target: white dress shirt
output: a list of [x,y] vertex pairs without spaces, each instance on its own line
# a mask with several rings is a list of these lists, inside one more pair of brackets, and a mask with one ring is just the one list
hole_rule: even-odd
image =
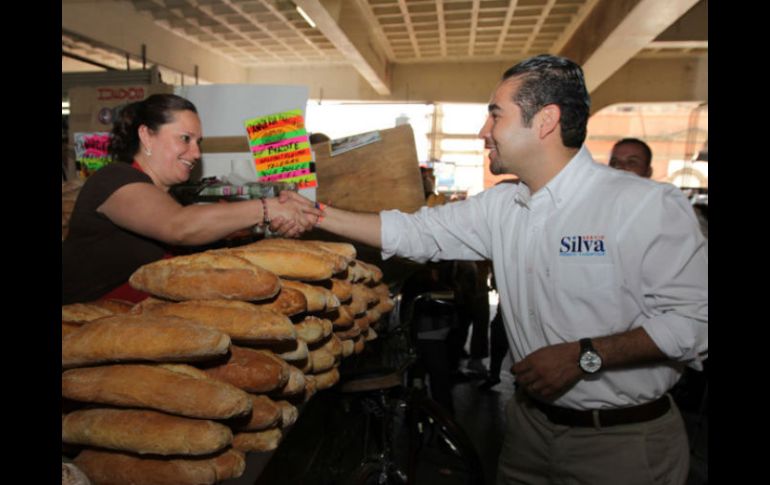
[[576,409],[612,408],[640,404],[658,398],[677,382],[685,364],[700,370],[708,349],[708,293],[707,248],[691,206],[677,187],[648,180],[595,162],[584,146],[560,173],[533,196],[525,184],[501,184],[463,201],[406,214],[396,211],[381,211],[383,258],[398,255],[422,262],[453,259],[492,259],[509,344],[516,362],[543,346],[616,334],[642,326],[658,347],[673,362],[605,370],[581,380],[553,404]]

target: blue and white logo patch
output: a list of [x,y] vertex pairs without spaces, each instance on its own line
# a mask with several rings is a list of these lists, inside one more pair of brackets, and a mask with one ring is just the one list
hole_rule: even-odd
[[604,235],[574,235],[572,236],[566,236],[562,237],[559,252],[560,256],[606,256],[605,239]]

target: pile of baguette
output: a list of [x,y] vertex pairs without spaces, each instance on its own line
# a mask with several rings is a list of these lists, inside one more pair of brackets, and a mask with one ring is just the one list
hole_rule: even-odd
[[241,476],[245,470],[245,453],[273,451],[298,416],[298,408],[319,391],[337,384],[341,359],[362,352],[367,342],[377,338],[376,323],[395,306],[379,268],[356,259],[356,250],[351,244],[267,238],[249,245],[209,251],[157,261],[139,268],[128,281],[133,287],[154,295],[137,305],[111,300],[62,306],[62,397],[62,446],[94,485],[164,485],[211,484]]

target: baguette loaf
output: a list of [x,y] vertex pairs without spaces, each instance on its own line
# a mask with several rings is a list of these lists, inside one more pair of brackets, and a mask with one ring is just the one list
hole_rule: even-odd
[[243,452],[229,449],[212,457],[198,458],[192,457],[181,459],[146,458],[119,452],[86,449],[75,458],[74,463],[88,475],[95,485],[211,485],[228,479],[240,477],[245,472],[245,461]]
[[92,485],[92,483],[84,473],[73,463],[66,463],[62,462],[62,485]]
[[137,303],[130,309],[129,314],[140,314],[144,313],[153,308],[158,306],[162,306],[173,303],[175,302],[171,300],[167,300],[151,296],[150,296]]
[[285,385],[289,378],[289,365],[283,360],[270,351],[245,348],[237,346],[231,346],[231,352],[226,362],[203,369],[210,377],[224,381],[248,392],[262,393],[272,391]]
[[100,363],[139,360],[177,362],[181,361],[202,360],[225,354],[230,346],[230,338],[222,332],[196,324],[184,319],[173,317],[159,317],[123,314],[106,317],[84,325],[62,339],[62,366],[66,368]]
[[183,302],[149,307],[146,313],[152,315],[172,316],[188,319],[204,326],[214,328],[229,335],[234,342],[255,343],[290,340],[296,339],[296,332],[292,323],[287,316],[272,310],[265,309],[247,302],[224,300],[194,300]]
[[319,255],[302,251],[279,249],[275,248],[265,249],[244,249],[244,247],[237,247],[224,250],[216,250],[223,254],[228,254],[240,257],[281,277],[306,281],[316,281],[328,279],[335,273],[335,266],[332,260]]
[[342,358],[342,342],[340,338],[336,335],[332,333],[323,343],[323,344],[316,348],[324,349],[332,354],[337,362]]
[[286,384],[272,393],[278,399],[296,395],[304,392],[306,386],[305,381],[305,374],[299,369],[293,366],[289,366],[290,372],[289,378]]
[[292,288],[284,287],[279,290],[278,296],[268,299],[253,303],[260,308],[277,312],[287,316],[293,316],[307,311],[307,300],[301,292]]
[[270,344],[270,348],[277,356],[286,361],[291,362],[302,361],[300,360],[307,359],[309,354],[307,344],[301,338],[291,342],[290,341]]
[[335,366],[336,360],[333,354],[324,348],[315,349],[310,351],[310,359],[312,363],[312,373],[316,374],[327,371]]
[[371,308],[366,312],[365,316],[369,319],[370,325],[373,324],[378,321],[381,317],[382,316],[380,312],[377,308],[377,306],[376,306],[372,308]]
[[160,260],[140,267],[129,279],[130,285],[135,288],[171,300],[205,300],[209,299],[260,300],[275,296],[281,287],[276,275],[267,270],[233,254],[223,254],[218,252],[208,251],[206,252]]
[[343,340],[349,340],[358,337],[361,333],[361,328],[355,324],[348,329],[344,330],[335,330],[334,333],[339,339]]
[[363,333],[365,343],[376,339],[378,336],[374,328],[370,327],[367,331]]
[[81,328],[81,325],[67,322],[62,322],[62,338],[63,338]]
[[328,336],[332,330],[332,324],[329,320],[323,319],[313,316],[306,316],[304,320],[294,325],[299,338],[309,344],[315,344]]
[[297,281],[281,279],[282,288],[287,287],[300,291],[305,296],[307,303],[307,312],[318,312],[327,310],[331,310],[339,306],[340,302],[332,292],[320,286],[311,285]]
[[365,269],[362,265],[358,264],[358,260],[355,260],[348,266],[347,271],[347,281],[351,283],[366,283],[367,279],[370,275],[370,272]]
[[279,400],[275,403],[281,408],[281,417],[280,428],[285,429],[294,424],[298,418],[299,412],[296,406],[285,400]]
[[275,428],[252,432],[240,432],[236,433],[233,439],[233,448],[245,452],[265,452],[275,450],[278,446],[282,438],[282,433],[280,428]]
[[354,324],[360,328],[362,332],[364,332],[369,329],[371,321],[371,319],[366,312],[362,317],[357,318],[354,320]]
[[217,452],[231,443],[232,434],[229,428],[214,421],[185,418],[148,410],[118,409],[102,409],[98,408],[75,411],[62,417],[62,441],[67,443],[99,447],[143,454],[170,455],[203,455]]
[[305,388],[303,396],[303,401],[304,403],[308,402],[317,391],[317,384],[314,375],[305,375]]
[[346,358],[354,354],[355,343],[353,339],[347,339],[341,340],[342,350],[342,358]]
[[316,384],[318,390],[322,390],[327,389],[331,387],[339,381],[340,375],[338,369],[335,367],[325,372],[316,374],[314,376]]
[[367,310],[370,302],[368,291],[367,293],[363,284],[353,284],[353,295],[349,304],[345,305],[341,305],[341,307],[346,307],[354,317],[362,316]]
[[251,394],[252,410],[248,418],[235,420],[232,424],[232,428],[238,432],[245,431],[258,431],[278,426],[280,422],[282,415],[281,407],[274,402],[271,398],[265,395],[257,395]]
[[[73,400],[128,407],[153,409],[173,414],[197,418],[212,419],[225,419],[251,412],[251,397],[243,391],[227,383],[209,378],[202,372],[203,378],[190,375],[158,366],[146,365],[112,365],[67,370],[62,376],[62,396]],[[196,372],[201,372],[189,366],[180,365],[177,367],[188,367]]]
[[344,279],[336,277],[332,277],[329,281],[317,283],[329,289],[337,298],[341,302],[348,302],[352,297],[352,283]]
[[356,260],[356,264],[361,265],[368,274],[366,278],[366,282],[371,285],[379,284],[382,280],[383,274],[380,268],[375,265],[364,262],[365,261]]
[[354,343],[354,352],[355,354],[359,354],[364,351],[365,345],[365,340],[362,334],[353,339]]
[[88,303],[73,303],[75,304],[62,305],[61,310],[62,322],[65,322],[73,324],[81,324],[105,317],[113,315],[114,312],[104,308]]
[[307,252],[331,261],[333,265],[333,272],[336,273],[343,270],[347,267],[351,260],[335,252],[331,251],[307,241],[293,239],[277,238],[267,238],[246,246],[239,247],[245,249],[261,250],[268,249]]
[[378,294],[373,290],[369,287],[364,284],[353,284],[353,300],[355,301],[356,298],[360,298],[365,302],[367,309],[377,304],[380,298]]
[[349,243],[335,242],[316,240],[311,240],[306,242],[343,256],[349,263],[355,260],[357,253],[355,246]]
[[353,325],[354,321],[354,317],[350,310],[348,306],[343,304],[339,307],[335,311],[328,314],[329,318],[332,322],[334,330],[343,329],[348,329]]
[[112,298],[91,301],[90,304],[95,306],[109,311],[113,314],[129,313],[134,305],[132,302],[124,300]]

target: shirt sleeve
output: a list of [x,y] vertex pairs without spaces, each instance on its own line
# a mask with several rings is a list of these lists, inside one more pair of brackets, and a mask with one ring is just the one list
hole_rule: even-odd
[[620,256],[623,267],[624,286],[633,294],[642,310],[641,325],[661,351],[674,360],[686,363],[699,371],[708,352],[708,265],[707,244],[699,229],[692,207],[678,188],[670,185],[663,185],[660,190],[652,191],[646,200],[637,201],[638,209],[635,216],[628,219],[626,225],[620,232]]
[[411,215],[395,210],[381,211],[381,226],[382,254],[383,260],[395,255],[404,257],[420,262],[446,260],[480,260],[490,257],[490,232],[487,217],[488,208],[484,205],[490,201],[483,191],[482,193],[466,200],[430,208],[424,207]]

